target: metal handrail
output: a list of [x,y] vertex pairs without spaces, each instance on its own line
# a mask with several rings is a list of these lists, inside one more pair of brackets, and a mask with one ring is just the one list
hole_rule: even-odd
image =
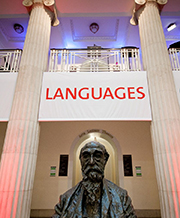
[[[110,72],[133,71],[141,71],[142,69],[140,59],[139,49],[135,48],[131,49],[130,48],[116,49],[104,49],[51,49],[50,53],[49,64],[49,72]],[[5,49],[7,50],[0,50],[0,72],[18,72],[22,53],[22,50],[17,49],[15,50]],[[174,71],[180,71],[180,48],[169,48],[169,55],[171,63],[172,69]]]
[[139,53],[139,49],[135,48],[131,49],[122,48],[124,49],[75,49],[77,50],[69,49],[51,49],[49,63],[49,72],[110,72],[131,71],[141,71],[140,57]]
[[0,50],[0,72],[17,72],[19,71],[19,67],[22,51],[22,50],[17,49],[15,50]]

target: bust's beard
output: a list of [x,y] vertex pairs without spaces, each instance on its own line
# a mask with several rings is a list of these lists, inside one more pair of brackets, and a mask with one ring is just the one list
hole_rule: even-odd
[[84,194],[86,197],[86,203],[89,204],[94,205],[99,199],[99,193],[101,193],[101,188],[102,182],[104,175],[102,173],[94,171],[90,171],[86,177],[84,174],[82,183],[84,190]]

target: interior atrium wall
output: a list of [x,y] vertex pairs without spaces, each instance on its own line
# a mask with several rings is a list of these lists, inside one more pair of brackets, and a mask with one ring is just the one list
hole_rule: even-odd
[[[70,122],[44,122],[40,123],[41,129],[36,171],[32,203],[32,210],[45,209],[53,209],[58,200],[60,195],[73,186],[72,185],[71,171],[74,169],[68,164],[68,176],[63,177],[58,175],[60,155],[66,154],[70,155],[73,143],[76,138],[86,130],[97,129],[103,129],[115,137],[119,143],[122,155],[128,154],[132,155],[133,176],[127,177],[123,176],[124,184],[119,185],[127,190],[133,202],[135,209],[150,210],[154,210],[159,209],[159,203],[155,172],[150,134],[150,122],[112,121],[103,121],[99,122],[93,121],[84,121],[80,122],[76,121]],[[56,166],[56,177],[50,177],[50,166]],[[135,166],[141,166],[142,172],[142,176],[140,177],[136,176]],[[116,166],[119,167],[123,166]]]

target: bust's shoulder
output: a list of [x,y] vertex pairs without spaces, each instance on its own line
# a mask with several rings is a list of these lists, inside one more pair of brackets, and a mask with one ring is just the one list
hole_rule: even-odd
[[69,198],[68,197],[73,195],[75,193],[80,191],[78,190],[80,190],[82,186],[82,182],[79,182],[78,184],[68,190],[60,196],[61,199],[65,198]]
[[104,179],[104,183],[107,185],[109,192],[113,193],[111,194],[127,195],[127,191],[124,189],[118,186],[114,183],[106,179]]
[[[126,215],[125,214],[129,215],[126,217],[137,218],[137,216],[135,214],[134,209],[131,202],[131,198],[128,195],[127,191],[124,189],[118,186],[112,182],[108,180],[105,180],[104,183],[106,183],[106,187],[108,190],[110,198],[112,202],[112,209],[113,213],[117,215],[117,217],[125,217],[126,216],[122,216],[122,214]],[[119,216],[118,215],[119,213]]]

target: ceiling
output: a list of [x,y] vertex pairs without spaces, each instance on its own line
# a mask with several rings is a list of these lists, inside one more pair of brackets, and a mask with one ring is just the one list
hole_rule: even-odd
[[[140,47],[140,41],[139,37],[138,26],[133,26],[129,23],[134,5],[134,0],[90,0],[56,0],[56,3],[58,11],[58,17],[60,21],[60,25],[56,27],[52,27],[51,35],[50,48],[84,48],[95,45],[105,48],[118,48],[126,46],[133,46]],[[15,48],[23,49],[23,46],[28,24],[29,15],[26,9],[22,4],[22,0],[14,0],[8,1],[0,0],[0,49],[17,49]],[[167,44],[167,48],[171,44],[180,40],[180,0],[171,0],[165,5],[161,14],[162,23]],[[24,28],[24,32],[21,34],[16,33],[12,26],[16,23],[21,24]],[[96,22],[99,26],[98,32],[94,34],[89,29],[90,23]],[[169,32],[166,29],[169,24],[174,22],[177,24],[177,28]]]

